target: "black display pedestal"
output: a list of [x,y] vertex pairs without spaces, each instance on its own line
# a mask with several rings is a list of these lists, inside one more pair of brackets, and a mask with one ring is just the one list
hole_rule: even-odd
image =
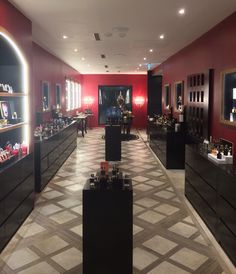
[[105,128],[105,157],[106,161],[121,161],[121,126],[119,125],[106,125]]
[[132,274],[132,261],[133,237],[132,233],[133,227],[133,217],[132,206],[133,202],[132,187],[127,190],[91,190],[88,181],[83,190],[83,274]]

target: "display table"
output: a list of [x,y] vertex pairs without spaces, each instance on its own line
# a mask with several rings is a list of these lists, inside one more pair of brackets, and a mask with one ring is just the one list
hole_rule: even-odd
[[132,186],[125,190],[95,190],[91,189],[88,181],[83,190],[83,274],[132,274],[132,270],[133,230],[133,211],[132,213],[133,199]]
[[203,152],[201,145],[186,145],[186,157],[185,172],[186,176],[185,181],[185,195],[207,225],[218,242],[222,247],[234,264],[236,265],[236,201],[235,197],[236,189],[236,165],[228,165],[218,164],[208,158],[207,154]]
[[77,126],[76,122],[72,122],[72,123],[61,130],[57,133],[51,136],[44,140],[40,141],[35,141],[34,148],[35,175],[35,188],[36,192],[41,192],[42,190],[55,174],[64,162],[69,156],[76,147],[77,145]]
[[148,134],[149,134],[148,138],[150,146],[153,151],[165,167],[167,169],[184,169],[185,146],[185,136],[184,132],[176,132],[173,130],[163,126],[157,125],[153,122],[149,122],[148,129]]

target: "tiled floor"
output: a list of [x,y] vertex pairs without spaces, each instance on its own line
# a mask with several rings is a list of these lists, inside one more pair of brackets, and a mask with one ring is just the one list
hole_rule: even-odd
[[[134,274],[184,274],[191,273],[212,274],[231,273],[222,270],[216,252],[210,243],[195,224],[181,201],[182,197],[177,194],[165,172],[141,138],[137,141],[122,142],[122,161],[120,166],[125,174],[130,174],[133,179],[134,199],[134,249],[133,254]],[[89,131],[84,139],[80,139],[78,146],[41,195],[39,195],[35,209],[2,253],[0,261],[0,273],[38,274],[71,273],[82,274],[82,189],[88,175],[98,169],[100,161],[104,161],[104,140],[102,140],[103,128]]]

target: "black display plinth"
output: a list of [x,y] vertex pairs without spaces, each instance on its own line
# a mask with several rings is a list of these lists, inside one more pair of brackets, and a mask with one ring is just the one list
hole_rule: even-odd
[[132,232],[133,228],[132,221],[133,217],[132,206],[133,202],[132,187],[125,190],[91,190],[88,181],[83,190],[83,274],[132,274],[132,261],[133,237]]
[[106,161],[121,161],[121,126],[119,125],[106,125],[105,128],[105,157]]

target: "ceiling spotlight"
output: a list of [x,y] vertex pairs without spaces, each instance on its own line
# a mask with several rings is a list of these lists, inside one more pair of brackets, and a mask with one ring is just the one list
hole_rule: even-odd
[[164,34],[162,34],[158,37],[161,39],[164,39]]
[[87,64],[88,67],[90,67],[90,64]]
[[185,10],[186,9],[182,8],[178,10],[178,12],[180,15],[184,15],[185,14]]
[[75,47],[74,52],[78,52],[78,49],[76,48]]
[[149,49],[149,53],[150,51],[152,54],[153,50],[154,49]]
[[67,35],[63,35],[62,37],[63,39],[67,39],[69,37]]
[[146,60],[148,58],[144,57],[143,60]]
[[80,59],[83,61],[85,61],[85,58],[83,57]]
[[139,64],[139,67],[143,66],[141,65],[143,64]]

